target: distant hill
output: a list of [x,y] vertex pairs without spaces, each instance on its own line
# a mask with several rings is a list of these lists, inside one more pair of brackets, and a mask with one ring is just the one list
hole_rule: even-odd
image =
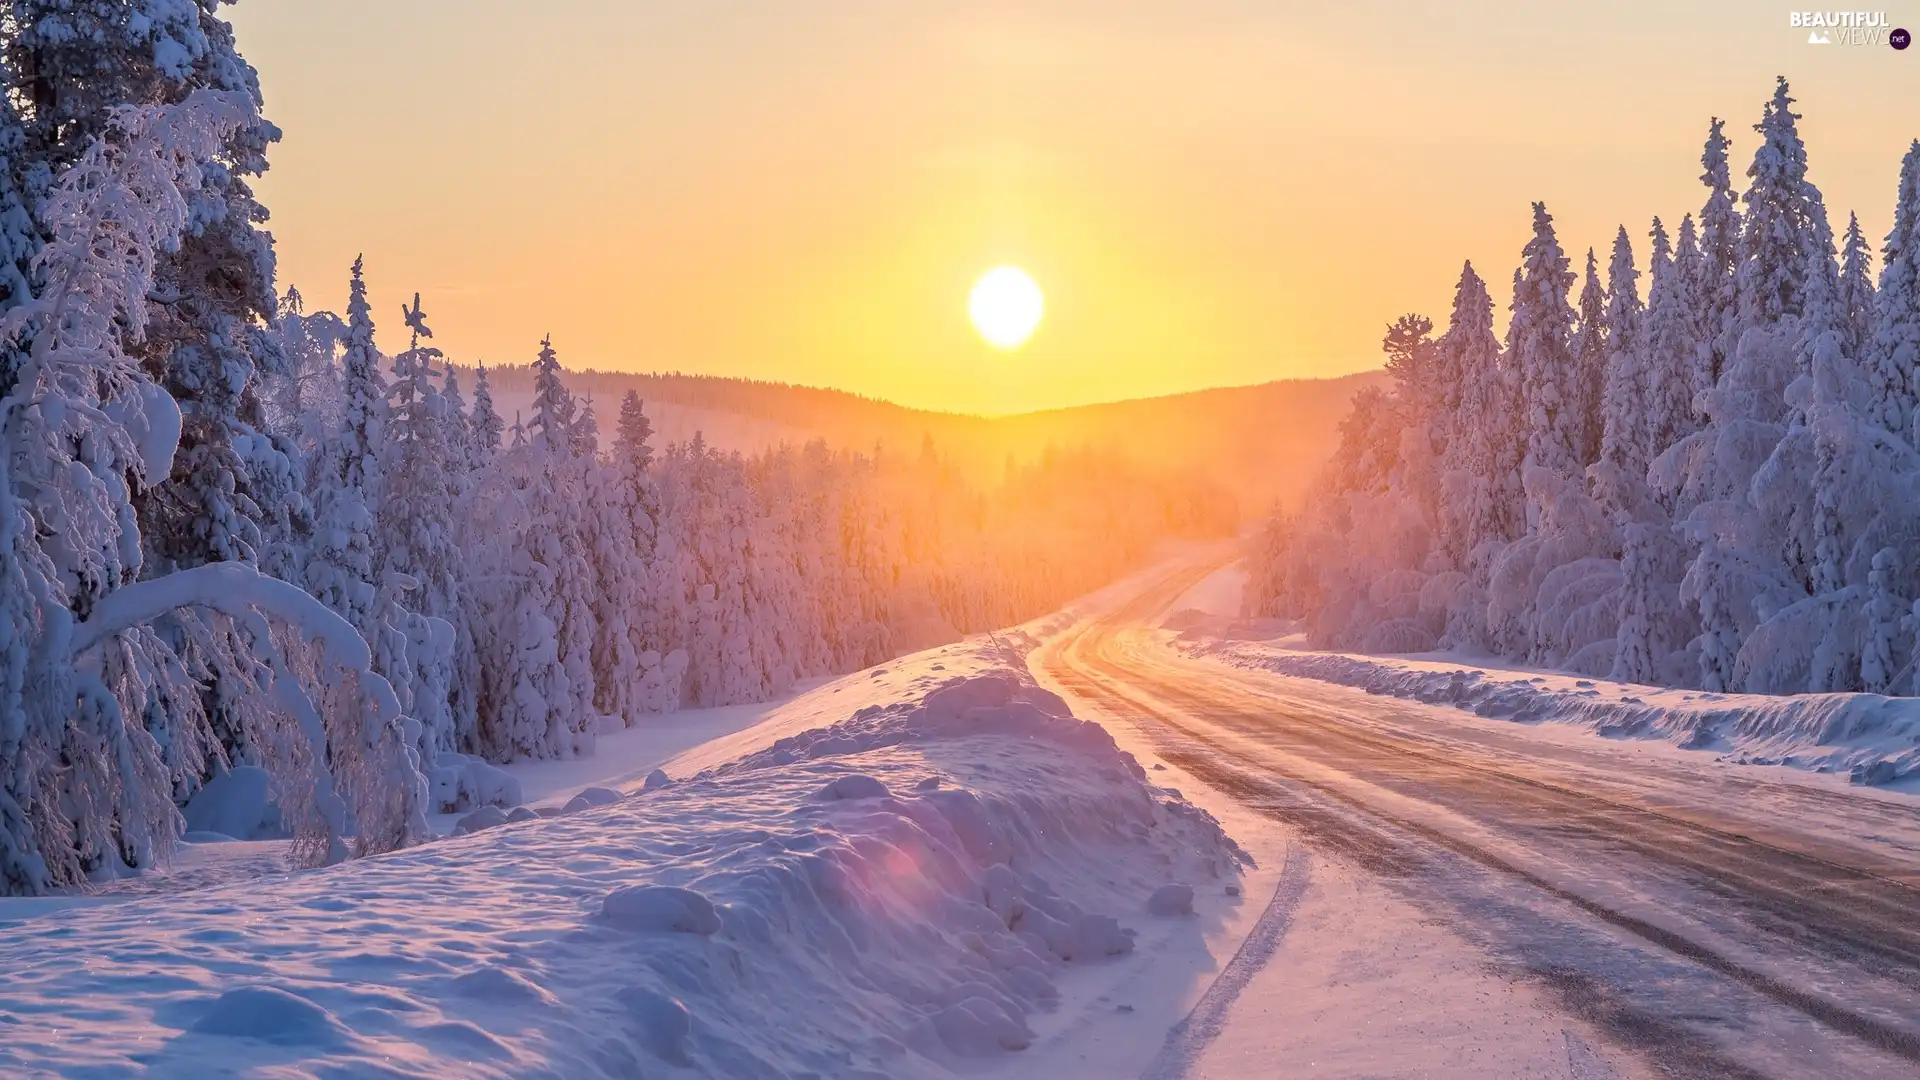
[[[915,409],[838,390],[703,375],[583,371],[567,373],[568,384],[578,398],[592,397],[602,430],[610,439],[620,398],[630,389],[639,391],[661,443],[687,441],[698,431],[712,444],[749,453],[820,438],[837,447],[917,454],[929,439],[938,452],[984,480],[1004,469],[1007,458],[1028,462],[1051,448],[1090,446],[1116,449],[1137,460],[1177,470],[1191,469],[1227,485],[1240,495],[1243,512],[1258,513],[1274,500],[1295,501],[1332,450],[1338,424],[1355,392],[1388,378],[1382,371],[1321,380],[1291,380],[991,418]],[[531,403],[531,368],[519,364],[488,367],[497,407],[508,420]],[[463,371],[463,383],[471,389],[472,372]]]

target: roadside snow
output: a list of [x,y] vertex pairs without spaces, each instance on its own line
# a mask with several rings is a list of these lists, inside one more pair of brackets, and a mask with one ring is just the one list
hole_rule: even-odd
[[1780,766],[1844,775],[1857,784],[1920,790],[1920,699],[1861,694],[1769,696],[1666,689],[1525,669],[1474,666],[1443,654],[1400,657],[1369,656],[1293,649],[1286,640],[1238,640],[1243,636],[1275,632],[1272,625],[1230,624],[1193,613],[1177,613],[1166,624],[1186,653],[1234,666],[1355,687],[1373,694],[1457,707],[1489,719],[1577,726],[1603,737],[1662,740],[1684,749],[1710,751],[1729,763]]
[[[1239,880],[1244,856],[1213,819],[1149,777],[1100,726],[1074,719],[1059,698],[1033,684],[1013,650],[974,641],[904,659],[801,695],[762,724],[669,761],[662,777],[612,785],[566,816],[515,821],[386,856],[163,896],[43,912],[0,933],[1,1074],[512,1076],[908,1077],[949,1075],[1032,1044],[1082,977],[1196,920],[1166,901],[1187,885],[1214,897]],[[578,775],[544,790],[558,798]]]

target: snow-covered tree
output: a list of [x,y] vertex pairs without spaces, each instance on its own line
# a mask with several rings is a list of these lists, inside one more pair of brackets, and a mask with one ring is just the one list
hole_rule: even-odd
[[1915,140],[1902,161],[1893,224],[1884,247],[1879,287],[1875,295],[1872,338],[1865,348],[1873,394],[1873,412],[1881,426],[1906,436],[1920,423],[1916,402],[1920,397],[1920,318],[1920,140]]
[[1898,556],[1892,548],[1881,548],[1873,557],[1867,584],[1865,614],[1866,627],[1861,658],[1861,673],[1863,689],[1870,693],[1886,694],[1890,692],[1900,664],[1897,654],[1902,636],[1901,623],[1907,607],[1892,591],[1892,581]]
[[[459,547],[456,514],[462,504],[467,466],[464,421],[436,384],[443,353],[427,343],[432,336],[417,293],[411,307],[403,307],[403,317],[412,334],[409,347],[394,357],[395,380],[388,393],[389,412],[380,449],[382,486],[378,511],[382,585],[390,597],[387,618],[408,637],[412,685],[403,688],[403,701],[425,730],[422,756],[431,762],[441,752],[455,751],[475,742],[475,706],[471,696],[477,664],[462,598],[465,559]],[[422,619],[444,622],[444,629],[423,625]]]
[[[1580,415],[1581,379],[1569,346],[1575,315],[1567,300],[1574,279],[1556,236],[1544,203],[1533,204],[1533,236],[1522,252],[1523,266],[1516,272],[1512,314],[1506,339],[1510,362],[1519,377],[1521,413],[1526,425],[1526,452],[1522,470],[1544,469],[1561,476],[1579,476],[1586,463],[1583,457],[1590,418]],[[1527,512],[1529,527],[1537,524],[1543,508],[1530,499]]]
[[[31,212],[26,174],[28,163],[25,157],[27,134],[11,98],[0,95],[0,317],[32,298],[31,276],[42,241]],[[16,371],[25,361],[24,348],[16,343],[0,351],[0,398],[12,390]],[[0,64],[0,75],[7,69]]]
[[308,560],[306,588],[363,632],[373,626],[376,615],[377,560],[375,511],[381,497],[379,448],[383,443],[389,408],[381,359],[373,343],[374,327],[366,292],[363,260],[357,258],[352,269],[342,367],[342,423],[320,452],[321,463],[313,496],[316,522],[314,544]]
[[1578,374],[1580,394],[1576,409],[1583,419],[1584,435],[1581,451],[1581,461],[1583,465],[1599,460],[1604,434],[1603,398],[1606,381],[1610,328],[1607,318],[1607,294],[1600,281],[1596,253],[1590,248],[1587,254],[1584,284],[1579,298],[1578,321],[1570,349]]
[[1667,236],[1658,218],[1654,219],[1651,233],[1653,256],[1650,272],[1651,282],[1640,342],[1644,398],[1645,454],[1648,461],[1697,428],[1693,401],[1702,388],[1698,384],[1694,310],[1680,266],[1670,257]]
[[598,422],[590,394],[581,407],[571,432],[571,441],[572,453],[576,456],[591,460],[598,456],[599,448]]
[[1606,318],[1610,332],[1607,342],[1606,375],[1602,407],[1603,442],[1601,459],[1629,477],[1644,477],[1651,440],[1647,427],[1645,398],[1647,391],[1641,340],[1643,312],[1637,284],[1639,276],[1628,235],[1623,225],[1616,233],[1609,265]]
[[574,453],[574,429],[577,405],[560,378],[560,366],[549,336],[542,340],[540,353],[534,364],[534,398],[532,403],[533,415],[527,426],[527,437],[532,447],[541,454],[570,455]]
[[1842,243],[1839,300],[1844,319],[1843,344],[1849,355],[1857,357],[1863,356],[1872,336],[1876,290],[1873,282],[1871,249],[1861,230],[1856,214],[1850,214],[1848,228]]
[[637,391],[629,390],[622,399],[619,417],[615,454],[615,460],[636,471],[644,471],[653,459],[653,448],[648,444],[654,430]]
[[1744,211],[1735,286],[1738,318],[1743,327],[1763,326],[1800,312],[1804,302],[1804,276],[1811,251],[1832,249],[1832,234],[1818,190],[1807,179],[1807,153],[1799,134],[1786,79],[1781,77],[1756,129],[1763,139],[1748,170],[1749,186],[1743,197]]
[[1519,481],[1519,468],[1526,440],[1517,415],[1517,387],[1511,371],[1502,362],[1498,340],[1493,333],[1492,301],[1484,283],[1469,263],[1464,266],[1457,286],[1449,329],[1438,344],[1449,366],[1460,373],[1461,397],[1440,467],[1445,495],[1442,535],[1456,565],[1466,567],[1482,545],[1510,542],[1525,526]]
[[476,373],[475,392],[470,424],[472,440],[473,466],[480,467],[490,463],[501,448],[504,423],[494,407],[485,364],[481,362]]
[[[174,644],[182,636],[239,701],[228,716],[248,726],[283,786],[283,812],[301,831],[296,850],[317,860],[345,857],[347,816],[358,818],[360,851],[384,850],[424,835],[418,764],[406,751],[399,705],[353,631],[305,594],[241,564],[142,573],[144,549],[129,487],[167,475],[178,447],[182,413],[172,397],[147,377],[135,353],[151,323],[149,303],[161,259],[193,223],[205,160],[256,117],[245,95],[197,91],[178,105],[114,110],[99,138],[49,188],[39,208],[50,237],[32,266],[39,293],[5,314],[0,339],[31,343],[12,389],[0,401],[0,577],[9,583],[0,607],[0,655],[0,873],[0,890],[25,893],[78,882],[91,871],[163,858],[179,830],[171,794],[220,749]],[[170,752],[142,722],[156,696],[175,702],[165,739],[194,752]],[[336,665],[357,675],[322,693],[327,670]],[[151,630],[158,620],[172,621],[168,636]]]
[[1710,348],[1710,378],[1716,380],[1733,345],[1727,338],[1735,308],[1735,276],[1740,265],[1743,225],[1732,184],[1728,152],[1731,144],[1724,134],[1724,121],[1713,117],[1701,160],[1704,170],[1699,179],[1708,189],[1708,196],[1702,208],[1699,221],[1702,260],[1697,266],[1697,279],[1688,282],[1700,305],[1700,326]]

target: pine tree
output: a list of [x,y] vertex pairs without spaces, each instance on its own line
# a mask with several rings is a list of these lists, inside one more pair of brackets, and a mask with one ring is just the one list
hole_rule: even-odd
[[1653,259],[1647,311],[1643,320],[1642,363],[1645,391],[1645,434],[1644,460],[1649,461],[1698,428],[1694,407],[1696,344],[1693,335],[1693,313],[1681,273],[1669,254],[1668,238],[1658,218],[1654,218],[1652,230]]
[[1874,416],[1883,427],[1910,440],[1920,424],[1920,370],[1920,289],[1920,140],[1915,140],[1902,161],[1893,224],[1882,251],[1882,268],[1874,308],[1872,341],[1865,350],[1873,393]]
[[532,446],[544,453],[572,454],[576,404],[559,377],[561,369],[549,337],[542,340],[540,353],[534,364],[534,389],[533,416],[528,426],[528,438]]
[[388,410],[385,380],[373,341],[374,327],[366,292],[363,259],[356,258],[352,272],[342,373],[344,409],[341,427],[323,450],[319,487],[314,494],[316,529],[314,549],[309,559],[306,584],[309,591],[363,632],[373,629],[376,614],[376,544],[374,512],[380,497],[380,466],[377,452],[383,440]]
[[[0,94],[0,317],[31,299],[34,259],[43,246],[29,206],[29,195],[26,189],[26,158],[27,134],[11,98]],[[0,399],[12,390],[18,369],[25,364],[24,344],[9,344],[0,348]],[[5,64],[0,62],[0,82],[10,82]]]
[[653,432],[651,421],[644,412],[644,404],[636,391],[629,389],[621,401],[615,453],[616,460],[634,471],[644,471],[652,461],[653,451],[648,442]]
[[1524,513],[1517,475],[1525,438],[1516,425],[1516,386],[1500,356],[1499,343],[1493,332],[1492,301],[1484,283],[1467,263],[1458,282],[1449,329],[1439,343],[1449,365],[1460,372],[1461,399],[1444,452],[1441,470],[1449,493],[1442,520],[1443,537],[1456,565],[1466,566],[1472,553],[1483,544],[1511,541],[1523,528]]
[[1863,357],[1872,336],[1876,293],[1872,271],[1872,253],[1859,225],[1857,214],[1850,214],[1848,228],[1842,244],[1840,283],[1840,302],[1844,318],[1843,342],[1849,355],[1858,358]]
[[[1585,463],[1582,458],[1586,423],[1577,410],[1582,395],[1579,376],[1569,345],[1575,315],[1567,300],[1574,279],[1543,202],[1533,204],[1533,237],[1522,251],[1523,265],[1517,273],[1507,343],[1510,363],[1519,375],[1521,410],[1528,430],[1523,470],[1543,469],[1562,477],[1580,475]],[[1527,517],[1530,529],[1539,521],[1541,507],[1529,499]]]
[[1819,248],[1831,249],[1831,234],[1818,190],[1806,179],[1808,157],[1798,132],[1787,81],[1781,77],[1756,129],[1763,138],[1749,169],[1740,250],[1740,264],[1735,277],[1738,314],[1742,327],[1764,327],[1782,318],[1799,314],[1804,302],[1804,275],[1809,253]]
[[471,429],[474,467],[490,464],[501,448],[504,423],[494,407],[485,365],[482,361],[476,371],[475,393],[470,424]]
[[462,391],[455,366],[449,363],[446,367],[440,394],[444,404],[448,443],[456,451],[457,463],[462,469],[471,469],[474,461],[475,437],[469,410]]
[[1704,170],[1699,180],[1710,190],[1700,215],[1700,242],[1703,260],[1699,265],[1699,279],[1690,283],[1701,305],[1700,325],[1712,351],[1709,366],[1711,379],[1716,380],[1733,345],[1723,339],[1730,330],[1735,306],[1734,279],[1740,263],[1742,223],[1732,186],[1728,153],[1730,143],[1724,134],[1724,121],[1713,117],[1701,160]]
[[[240,704],[224,715],[249,727],[247,741],[276,775],[283,816],[296,830],[295,855],[318,862],[345,857],[347,818],[357,818],[360,851],[386,850],[424,834],[418,767],[399,740],[404,726],[391,690],[369,670],[363,644],[353,629],[305,594],[239,563],[157,571],[141,564],[143,549],[128,485],[169,474],[181,430],[181,409],[129,351],[148,327],[159,261],[195,223],[205,161],[255,117],[244,95],[195,92],[178,105],[123,109],[46,193],[40,209],[54,226],[34,268],[45,289],[7,314],[0,341],[33,341],[13,390],[0,403],[0,626],[25,632],[6,641],[0,680],[0,888],[19,892],[80,883],[93,871],[152,865],[179,832],[171,795],[197,782],[203,764],[220,753],[211,715],[235,696],[272,694],[272,704]],[[314,702],[319,680],[340,675],[342,688]],[[217,677],[215,700],[203,702],[199,682],[208,671]],[[32,518],[46,522],[51,547],[40,544]],[[335,772],[362,782],[336,787]]]
[[599,451],[598,424],[590,394],[581,408],[571,434],[571,447],[573,455],[591,460],[597,457]]
[[[383,619],[406,637],[410,682],[401,682],[392,671],[388,677],[404,690],[410,715],[423,725],[422,758],[429,763],[473,741],[473,709],[467,694],[475,674],[470,633],[461,599],[464,558],[457,543],[455,515],[466,457],[455,414],[433,381],[444,354],[428,343],[432,335],[417,293],[410,308],[403,304],[403,317],[412,334],[409,347],[394,358],[395,381],[388,394],[390,409],[380,448],[382,488],[378,509],[382,582],[413,582],[404,599],[389,590]],[[440,620],[445,629],[424,624],[423,619]]]
[[1689,316],[1687,323],[1690,335],[1695,341],[1692,384],[1695,395],[1711,390],[1717,381],[1719,370],[1714,359],[1712,340],[1714,332],[1707,318],[1706,287],[1708,258],[1700,246],[1697,230],[1691,213],[1683,217],[1673,258]]
[[1882,548],[1873,557],[1868,579],[1863,646],[1861,656],[1861,676],[1863,687],[1868,693],[1885,694],[1892,692],[1892,681],[1897,673],[1896,643],[1901,636],[1901,623],[1907,607],[1892,591],[1892,582],[1898,557],[1893,548]]
[[[258,226],[267,219],[248,182],[266,169],[266,151],[281,133],[256,113],[203,163],[205,177],[193,196],[193,225],[156,271],[156,288],[141,360],[182,405],[184,426],[174,474],[137,495],[150,573],[213,561],[256,560],[263,543],[262,529],[282,540],[297,509],[275,504],[294,468],[273,440],[259,437],[264,420],[258,393],[259,375],[276,370],[279,355],[263,325],[276,315],[272,241]],[[110,110],[121,105],[179,102],[200,88],[235,94],[261,105],[257,75],[236,50],[231,26],[216,15],[217,5],[150,0],[13,0],[7,11],[6,54],[25,119],[24,180],[33,214],[44,217],[40,206],[55,177],[107,129]]]
[[1609,352],[1608,339],[1611,332],[1607,317],[1606,291],[1601,284],[1595,252],[1590,248],[1587,254],[1585,280],[1579,299],[1579,319],[1570,348],[1578,376],[1579,397],[1576,405],[1582,431],[1580,462],[1584,466],[1599,460],[1604,434],[1603,401]]
[[1617,468],[1625,476],[1643,479],[1648,461],[1647,448],[1651,442],[1646,426],[1646,391],[1641,342],[1643,310],[1637,287],[1638,275],[1628,234],[1622,225],[1615,236],[1609,268],[1606,320],[1610,328],[1603,407],[1603,433],[1602,460]]
[[1616,641],[1616,655],[1611,677],[1626,682],[1653,683],[1658,680],[1660,662],[1665,653],[1654,641],[1656,619],[1650,609],[1653,605],[1648,593],[1656,575],[1648,565],[1654,545],[1648,524],[1633,520],[1625,526],[1622,565],[1622,584]]

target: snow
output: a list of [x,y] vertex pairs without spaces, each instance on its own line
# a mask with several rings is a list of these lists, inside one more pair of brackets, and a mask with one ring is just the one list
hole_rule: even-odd
[[189,840],[196,834],[218,834],[230,840],[257,840],[281,835],[278,811],[270,796],[271,778],[265,769],[253,766],[240,766],[214,778],[191,798],[182,812]]
[[1736,764],[1773,765],[1845,776],[1857,784],[1920,788],[1910,778],[1920,777],[1920,700],[1860,693],[1785,695],[1726,694],[1661,688],[1534,669],[1496,666],[1443,653],[1388,657],[1305,650],[1295,638],[1276,641],[1234,640],[1246,627],[1188,622],[1168,626],[1188,653],[1230,665],[1360,688],[1368,693],[1466,709],[1481,717],[1522,723],[1567,725],[1607,738],[1661,740],[1683,749],[1711,752],[1720,760]]
[[[1245,855],[1212,818],[1149,777],[1102,727],[1074,718],[1059,698],[1035,685],[1007,639],[955,644],[824,685],[772,710],[763,723],[693,749],[666,765],[666,786],[587,785],[592,810],[516,822],[326,869],[28,914],[32,931],[0,936],[0,1013],[16,1018],[0,1051],[0,1072],[144,1070],[153,1075],[287,1074],[635,1076],[673,1067],[680,1076],[940,1077],[1043,1044],[1083,1045],[1085,1018],[1117,980],[1148,978],[1138,1000],[1157,1018],[1189,1001],[1193,978],[1164,979],[1167,956],[1206,970],[1189,917],[1149,922],[1148,903],[1173,883],[1205,884],[1204,922],[1216,935],[1228,884],[1242,884]],[[76,951],[140,961],[83,966],[56,961]]]
[[1194,890],[1190,885],[1173,883],[1162,886],[1154,891],[1148,899],[1146,907],[1149,914],[1160,916],[1187,916],[1193,914]]

